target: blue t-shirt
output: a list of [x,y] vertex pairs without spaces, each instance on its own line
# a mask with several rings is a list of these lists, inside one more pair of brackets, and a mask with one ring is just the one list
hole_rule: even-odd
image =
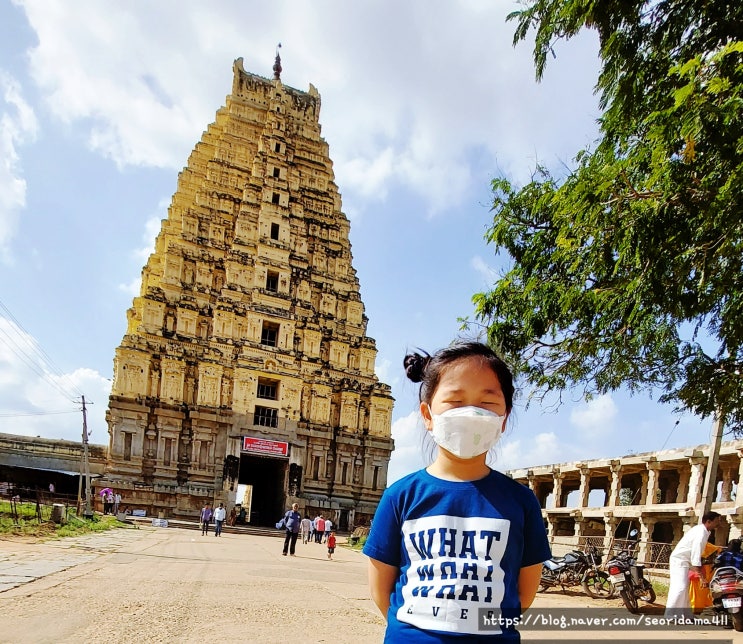
[[494,469],[483,479],[467,482],[454,482],[437,478],[422,469],[398,481],[385,491],[378,507],[363,552],[371,558],[401,569],[391,597],[385,642],[437,642],[488,639],[520,641],[519,633],[513,628],[491,630],[482,627],[478,609],[493,609],[505,617],[517,617],[522,613],[517,589],[520,569],[550,559],[551,554],[539,504],[531,490]]

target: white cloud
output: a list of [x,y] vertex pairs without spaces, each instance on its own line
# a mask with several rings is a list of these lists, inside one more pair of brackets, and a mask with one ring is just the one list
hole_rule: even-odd
[[351,159],[339,166],[337,181],[345,188],[354,190],[362,197],[375,200],[384,201],[387,195],[386,183],[394,173],[394,164],[393,151],[387,148],[373,158],[359,157]]
[[135,259],[144,267],[149,257],[155,250],[154,246],[155,241],[161,230],[162,224],[162,220],[167,216],[162,214],[156,214],[149,218],[145,223],[145,229],[142,236],[143,246],[138,249],[134,252]]
[[480,256],[476,256],[471,259],[470,265],[475,271],[481,275],[485,283],[490,287],[498,280],[498,274],[495,268],[489,266]]
[[141,286],[141,277],[137,277],[128,283],[122,283],[118,285],[118,289],[134,298],[140,294]]
[[618,413],[618,408],[610,394],[605,394],[594,398],[571,410],[570,421],[585,437],[605,436],[613,430],[614,420]]
[[26,182],[21,173],[18,152],[18,146],[35,138],[37,133],[38,127],[34,111],[23,98],[20,85],[12,76],[0,70],[0,89],[2,93],[2,103],[0,103],[0,261],[7,263],[11,261],[9,242],[14,237],[21,210],[26,206]]
[[393,363],[388,359],[379,359],[375,365],[375,375],[379,378],[380,382],[390,385],[392,387],[396,387],[401,382],[400,369],[393,366]]
[[512,438],[507,434],[501,439],[501,443],[496,447],[496,457],[492,466],[501,471],[562,462],[572,459],[573,449],[560,440],[554,432],[542,432],[529,439]]
[[347,193],[373,207],[374,201],[384,200],[393,185],[401,185],[423,198],[431,215],[466,201],[479,177],[473,177],[472,153],[518,178],[527,178],[537,158],[548,166],[571,158],[595,130],[596,100],[592,93],[597,63],[595,36],[589,32],[573,39],[561,52],[559,64],[550,65],[541,84],[535,82],[529,42],[511,47],[514,24],[504,23],[509,3],[450,2],[433,5],[422,0],[345,3],[320,0],[310,3],[276,1],[269,6],[167,1],[136,5],[89,0],[36,2],[19,0],[39,41],[30,53],[31,71],[52,112],[63,121],[85,127],[90,147],[119,164],[181,168],[192,145],[230,91],[232,59],[244,55],[246,69],[269,77],[276,40],[282,39],[283,82],[305,91],[311,81],[324,97],[321,119],[339,183]]
[[[122,166],[137,165],[174,168],[182,167],[188,149],[206,123],[212,120],[214,109],[205,97],[204,87],[220,79],[210,78],[199,67],[198,57],[209,54],[198,49],[198,11],[182,12],[167,2],[138,12],[132,7],[110,2],[101,3],[82,0],[72,5],[63,1],[51,1],[47,3],[21,2],[32,27],[37,33],[38,45],[29,52],[31,74],[46,98],[48,110],[65,123],[82,122],[88,129],[89,147]],[[171,38],[177,35],[181,45],[188,42],[188,49],[179,51]],[[231,31],[229,18],[224,17],[225,32]]]
[[392,436],[395,442],[395,447],[388,466],[388,484],[392,483],[406,475],[427,466],[430,462],[429,457],[430,442],[425,440],[425,432],[420,415],[417,411],[395,421],[392,426]]
[[149,257],[154,251],[154,247],[155,241],[161,230],[162,222],[167,216],[166,212],[169,201],[163,200],[158,205],[158,212],[148,219],[145,223],[142,239],[142,246],[134,250],[132,254],[138,273],[129,283],[122,283],[118,285],[118,289],[123,292],[135,297],[140,294],[142,280],[141,273],[141,268],[145,266]]
[[41,435],[46,437],[80,441],[82,436],[81,394],[85,395],[88,405],[87,422],[91,443],[108,444],[105,415],[111,382],[94,370],[86,368],[78,368],[69,373],[58,372],[48,361],[35,339],[5,318],[0,318],[0,428],[0,432],[30,436]]

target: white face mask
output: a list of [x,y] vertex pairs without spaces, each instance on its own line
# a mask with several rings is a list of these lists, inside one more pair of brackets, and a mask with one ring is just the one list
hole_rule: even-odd
[[431,412],[433,426],[431,431],[434,441],[441,447],[461,458],[472,458],[485,453],[498,442],[502,434],[505,417],[485,409],[473,406],[465,406],[447,410],[441,414],[436,415]]

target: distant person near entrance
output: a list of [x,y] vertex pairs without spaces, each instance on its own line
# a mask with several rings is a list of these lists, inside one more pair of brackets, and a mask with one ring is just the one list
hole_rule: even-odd
[[324,541],[327,543],[334,525],[330,519],[325,519],[324,534],[325,534]]
[[294,503],[291,510],[287,511],[284,517],[284,521],[286,530],[286,534],[282,553],[285,557],[288,551],[291,556],[295,556],[295,548],[301,525],[301,516],[298,511],[299,507],[297,503]]
[[226,510],[224,507],[223,503],[220,503],[218,508],[216,508],[214,512],[215,528],[215,536],[217,537],[221,536],[222,531],[222,527],[226,517]]
[[320,514],[314,519],[315,539],[315,543],[321,543],[324,532],[325,521],[322,515]]
[[200,518],[201,527],[202,531],[202,536],[207,535],[209,530],[209,525],[211,521],[212,517],[212,509],[208,501],[203,507],[201,511]]
[[308,542],[311,537],[311,535],[313,528],[313,523],[309,516],[305,515],[301,522],[301,531],[303,544],[309,543]]

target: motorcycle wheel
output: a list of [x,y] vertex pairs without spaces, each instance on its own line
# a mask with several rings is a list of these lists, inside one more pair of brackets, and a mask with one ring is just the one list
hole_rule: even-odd
[[648,603],[654,603],[656,599],[656,593],[652,585],[648,580],[644,580],[644,586],[642,594],[640,594],[639,598],[644,601]]
[[589,571],[583,579],[582,584],[583,590],[588,596],[599,599],[611,598],[614,594],[614,590],[613,585],[609,579],[608,575],[602,571]]
[[739,632],[743,631],[743,611],[739,610],[734,613],[730,613],[732,620],[733,627],[735,631]]
[[540,581],[537,591],[540,592],[545,592],[550,586],[556,585],[556,581],[552,572],[547,566],[543,565]]
[[624,604],[628,611],[633,614],[638,614],[638,606],[637,599],[631,591],[625,588],[620,591],[620,594]]

